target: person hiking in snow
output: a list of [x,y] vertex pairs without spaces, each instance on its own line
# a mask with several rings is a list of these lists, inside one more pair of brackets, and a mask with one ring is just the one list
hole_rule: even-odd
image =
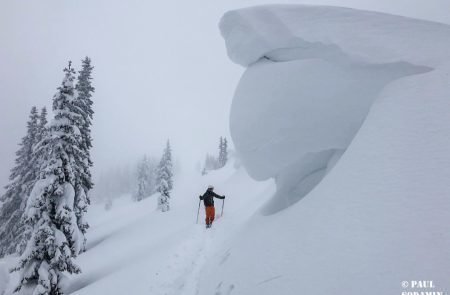
[[205,208],[206,214],[205,223],[206,221],[206,228],[210,228],[215,218],[215,216],[214,197],[220,199],[225,199],[225,196],[221,196],[217,194],[213,191],[215,188],[211,185],[209,185],[205,193],[201,196],[199,196],[200,200],[203,200]]

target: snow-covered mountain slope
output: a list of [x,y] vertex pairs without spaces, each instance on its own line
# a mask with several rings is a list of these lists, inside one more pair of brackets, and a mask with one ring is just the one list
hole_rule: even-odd
[[402,287],[401,282],[412,280],[433,280],[436,291],[450,292],[450,214],[450,154],[450,26],[378,13],[331,7],[287,6],[267,6],[228,12],[222,20],[221,28],[231,59],[247,68],[237,88],[233,102],[230,125],[234,143],[249,173],[256,179],[276,178],[277,193],[261,212],[221,249],[222,254],[208,264],[204,271],[208,275],[201,282],[200,294],[399,294],[403,291],[417,291]]
[[[184,173],[185,177],[177,178],[172,196],[170,211],[163,213],[156,210],[157,201],[155,195],[140,202],[133,202],[129,195],[115,201],[110,211],[105,211],[103,204],[93,205],[90,209],[88,219],[91,225],[88,236],[88,251],[79,256],[76,261],[82,270],[82,274],[71,276],[65,282],[64,294],[90,295],[111,294],[196,294],[204,262],[214,256],[222,241],[227,239],[250,218],[257,209],[274,190],[273,182],[256,182],[250,179],[244,169],[235,170],[231,164],[222,169],[212,172],[203,177],[197,173]],[[199,202],[198,195],[203,194],[208,184],[215,184],[217,193],[226,195],[223,217],[219,217],[213,228],[206,230],[204,224],[204,208],[201,204],[199,222],[196,225],[196,216]],[[13,256],[0,261],[0,294],[10,281],[5,294],[11,294],[16,276],[11,276],[6,272],[17,261]],[[216,216],[220,215],[222,203],[219,199],[216,204]]]

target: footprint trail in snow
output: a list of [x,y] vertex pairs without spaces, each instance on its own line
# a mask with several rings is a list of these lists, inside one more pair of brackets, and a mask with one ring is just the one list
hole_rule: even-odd
[[212,240],[216,230],[213,228],[207,230],[198,224],[190,230],[189,237],[183,240],[181,244],[177,246],[168,259],[166,264],[157,272],[158,280],[156,285],[150,287],[149,291],[153,294],[162,295],[194,295],[198,294],[198,285],[202,268],[212,251]]

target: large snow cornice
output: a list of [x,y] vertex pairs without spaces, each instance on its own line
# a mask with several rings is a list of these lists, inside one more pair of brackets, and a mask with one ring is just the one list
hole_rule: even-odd
[[[374,118],[389,120],[389,114],[394,109],[399,110],[401,119],[413,124],[421,121],[421,113],[410,114],[404,110],[408,105],[417,103],[421,109],[430,108],[433,101],[447,100],[450,96],[450,26],[436,23],[380,13],[333,7],[320,7],[293,5],[280,5],[249,8],[226,13],[219,24],[226,43],[228,54],[233,61],[247,67],[236,89],[230,112],[230,131],[237,151],[250,175],[256,180],[275,179],[277,188],[274,204],[290,205],[310,192],[336,164],[344,153],[349,156],[352,143],[365,125],[371,125]],[[384,142],[387,130],[369,135],[370,141],[365,143],[370,147],[372,142]],[[374,102],[387,101],[393,105],[373,111]],[[282,209],[274,205],[271,212]],[[399,155],[409,152],[401,149]]]
[[[414,19],[381,13],[344,8],[332,7],[293,5],[271,5],[250,8],[227,12],[223,17],[220,23],[220,30],[226,42],[228,54],[232,61],[245,67],[264,57],[276,60],[276,50],[288,51],[295,49],[291,59],[310,58],[317,54],[317,47],[326,49],[320,51],[335,52],[336,48],[349,57],[361,62],[378,63],[387,63],[403,61],[408,63],[436,68],[450,60],[450,26],[438,23]],[[286,59],[286,51],[282,54]]]
[[[231,59],[246,68],[236,88],[230,111],[230,129],[237,155],[251,177],[257,180],[275,179],[276,193],[250,221],[233,242],[232,252],[226,247],[216,260],[211,260],[208,270],[215,275],[201,282],[200,294],[211,294],[228,290],[233,293],[266,295],[279,294],[394,294],[401,289],[400,282],[406,278],[429,277],[443,290],[449,290],[450,256],[450,201],[450,156],[450,26],[402,17],[343,8],[299,6],[265,6],[229,12],[223,18],[220,25]],[[245,271],[236,272],[246,260]]]

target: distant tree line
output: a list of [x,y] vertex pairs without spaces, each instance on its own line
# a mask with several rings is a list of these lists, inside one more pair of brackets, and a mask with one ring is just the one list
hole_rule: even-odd
[[156,178],[157,170],[158,165],[156,160],[153,158],[149,158],[148,156],[144,156],[139,162],[137,166],[137,174],[136,172],[137,180],[136,189],[133,195],[135,201],[141,201],[146,198],[154,194],[157,190]]
[[70,62],[64,70],[64,78],[53,99],[52,109],[54,116],[49,124],[47,120],[47,110],[43,107],[38,115],[37,107],[32,107],[27,125],[27,131],[16,154],[15,165],[11,172],[6,191],[1,197],[3,205],[0,210],[0,256],[15,253],[21,254],[19,263],[12,271],[18,271],[20,280],[15,290],[17,292],[26,286],[34,294],[62,294],[61,281],[64,272],[79,274],[80,270],[73,260],[85,250],[86,240],[85,234],[89,226],[85,217],[90,202],[89,193],[93,186],[90,170],[93,164],[90,155],[92,145],[91,128],[93,116],[93,107],[92,95],[95,90],[92,84],[92,70],[91,61],[87,56],[82,62],[82,67],[77,76]]
[[226,138],[224,137],[220,137],[219,144],[219,152],[217,156],[213,156],[208,154],[206,156],[204,165],[202,171],[202,175],[207,175],[208,171],[221,169],[222,168],[227,164],[228,160],[228,142]]
[[143,155],[137,163],[130,166],[117,167],[102,173],[97,181],[93,194],[96,199],[105,203],[105,209],[110,210],[113,206],[114,199],[131,194],[133,201],[139,202],[152,196],[158,193],[157,200],[157,209],[165,212],[170,209],[170,198],[173,187],[173,176],[174,172],[172,156],[172,148],[168,140],[159,161],[156,156]]
[[162,156],[158,164],[153,158],[146,157],[145,155],[138,164],[137,169],[137,187],[133,200],[140,201],[156,193],[159,193],[157,204],[157,208],[163,212],[170,210],[170,193],[173,188],[173,174],[172,151],[169,140],[167,142]]

